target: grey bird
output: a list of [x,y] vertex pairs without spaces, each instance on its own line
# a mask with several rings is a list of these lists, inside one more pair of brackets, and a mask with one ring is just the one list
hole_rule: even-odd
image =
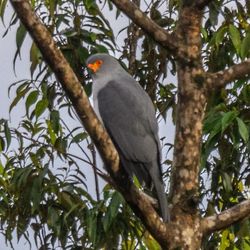
[[120,158],[121,165],[126,171],[131,178],[135,175],[141,184],[146,186],[149,190],[153,186],[156,192],[162,218],[164,222],[169,221],[169,216],[167,200],[164,190],[164,186],[162,178],[160,144],[158,134],[158,126],[152,101],[148,95],[139,84],[135,81],[131,75],[126,72],[116,59],[107,54],[95,54],[89,57],[86,62],[87,67],[90,69],[93,82],[93,90],[94,108],[116,147]]

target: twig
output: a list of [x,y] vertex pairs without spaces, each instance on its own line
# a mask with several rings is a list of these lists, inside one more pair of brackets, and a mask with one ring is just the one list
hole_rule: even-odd
[[96,154],[96,150],[94,146],[94,144],[91,140],[91,143],[89,145],[92,156],[93,164],[93,170],[95,182],[95,186],[96,192],[97,201],[100,201],[100,194],[99,183],[97,169]]

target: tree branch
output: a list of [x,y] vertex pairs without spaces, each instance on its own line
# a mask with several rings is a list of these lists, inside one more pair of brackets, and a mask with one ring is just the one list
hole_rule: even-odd
[[250,76],[250,59],[248,59],[248,60],[232,66],[225,70],[214,73],[208,73],[207,76],[206,84],[207,88],[209,91],[214,89],[221,88],[226,86],[226,84],[238,79],[244,78],[248,76]]
[[250,216],[250,200],[246,200],[235,206],[220,213],[220,214],[207,217],[201,220],[201,228],[203,233],[206,234],[223,229],[228,227],[234,223],[243,219],[249,216]]
[[177,58],[184,60],[186,60],[186,58],[183,54],[179,48],[178,43],[178,39],[173,34],[169,34],[166,30],[161,27],[152,20],[143,12],[139,9],[137,5],[132,2],[128,0],[111,0],[116,6],[119,9],[125,14],[136,24],[140,27],[157,42],[169,51]]
[[53,71],[61,84],[67,95],[70,99],[82,123],[92,139],[100,153],[109,173],[113,179],[116,185],[137,216],[141,218],[147,228],[164,249],[168,248],[169,230],[168,232],[166,226],[162,221],[156,212],[151,203],[135,186],[122,167],[120,167],[118,154],[110,138],[95,114],[90,104],[87,96],[80,82],[61,52],[57,47],[50,33],[35,14],[28,0],[10,0],[11,3],[17,14],[17,15],[32,37],[47,63]]

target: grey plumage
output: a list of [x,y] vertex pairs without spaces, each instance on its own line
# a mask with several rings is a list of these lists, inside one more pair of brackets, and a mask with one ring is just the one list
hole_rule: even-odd
[[156,191],[158,202],[159,200],[161,214],[164,221],[168,221],[169,217],[167,201],[164,191],[164,185],[162,179],[162,172],[160,162],[160,147],[158,135],[158,125],[156,120],[154,107],[148,95],[136,81],[124,70],[116,59],[106,54],[96,54],[88,58],[87,65],[92,64],[97,61],[101,62],[100,68],[96,72],[92,72],[93,84],[93,89],[94,107],[116,147],[118,151],[122,165],[131,177],[134,173],[142,185],[143,183],[148,189],[153,185]]

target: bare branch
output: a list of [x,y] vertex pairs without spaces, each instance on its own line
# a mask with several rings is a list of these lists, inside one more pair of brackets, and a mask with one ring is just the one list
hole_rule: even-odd
[[92,157],[93,163],[93,171],[95,183],[95,189],[96,193],[97,201],[100,201],[100,192],[99,185],[98,174],[97,170],[98,172],[96,157],[96,147],[95,149],[94,144],[92,141],[88,146],[90,149]]
[[250,216],[250,200],[246,200],[235,206],[220,213],[221,214],[211,216],[204,218],[201,222],[201,227],[204,234],[206,234],[226,228],[234,223],[243,219]]
[[152,20],[144,13],[137,7],[137,5],[132,2],[128,0],[111,0],[116,6],[119,9],[125,14],[136,24],[140,27],[157,42],[165,48],[172,52],[175,57],[185,59],[185,56],[181,54],[181,51],[179,51],[178,44],[178,40],[173,34],[169,34],[166,30],[161,27]]
[[250,59],[248,59],[248,60],[232,66],[225,70],[214,73],[207,74],[207,78],[206,83],[208,90],[213,90],[213,89],[225,87],[227,83],[229,83],[235,80],[244,78],[248,76],[249,78],[250,74]]
[[53,71],[70,99],[82,123],[94,142],[101,155],[109,173],[113,179],[116,186],[130,205],[133,210],[143,221],[146,227],[159,243],[166,249],[168,248],[169,231],[156,212],[151,203],[135,186],[124,170],[119,164],[119,156],[110,138],[95,114],[90,104],[87,96],[80,82],[61,52],[57,47],[50,33],[35,14],[28,0],[10,0],[10,1],[18,16],[32,37],[47,63]]

